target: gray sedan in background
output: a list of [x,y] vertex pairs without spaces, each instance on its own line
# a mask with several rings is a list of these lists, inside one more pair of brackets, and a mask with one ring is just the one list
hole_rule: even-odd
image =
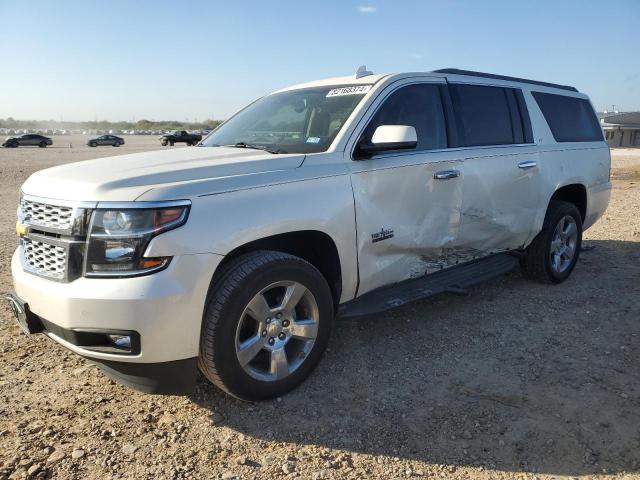
[[95,147],[105,145],[110,145],[116,147],[122,146],[125,142],[123,138],[113,135],[104,135],[88,140],[87,145],[91,147]]
[[13,148],[20,146],[38,146],[44,148],[52,144],[52,139],[38,134],[27,134],[17,137],[8,137],[2,145],[2,147]]

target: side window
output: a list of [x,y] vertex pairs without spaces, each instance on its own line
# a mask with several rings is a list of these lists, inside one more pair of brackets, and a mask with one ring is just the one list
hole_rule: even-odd
[[370,142],[377,127],[383,125],[402,125],[413,126],[416,130],[418,142],[416,150],[429,150],[447,148],[447,142],[446,127],[439,85],[431,84],[417,84],[402,87],[390,95],[374,115],[364,132],[362,136],[366,142]]
[[558,142],[587,142],[603,140],[602,132],[595,113],[590,103],[585,99],[561,95],[538,92],[531,93],[538,104],[550,128],[554,138]]
[[522,122],[518,107],[519,103],[513,89],[500,87],[458,84],[452,84],[450,88],[452,103],[460,140],[461,146],[480,146],[525,143],[526,126]]

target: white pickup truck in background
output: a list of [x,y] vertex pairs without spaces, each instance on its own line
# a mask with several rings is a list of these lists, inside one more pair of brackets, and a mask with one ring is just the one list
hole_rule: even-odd
[[372,314],[441,292],[453,292],[521,265],[528,276],[553,284],[567,280],[579,257],[582,233],[604,213],[610,197],[610,153],[588,97],[571,87],[495,75],[448,69],[433,72],[375,75],[361,68],[356,75],[296,85],[260,98],[220,126],[194,148],[150,152],[75,163],[37,172],[23,184],[16,229],[21,241],[11,263],[15,292],[8,297],[25,332],[42,333],[95,363],[116,380],[147,392],[184,392],[194,384],[198,367],[209,380],[237,398],[256,400],[282,395],[305,379],[319,361],[329,339],[334,317]]

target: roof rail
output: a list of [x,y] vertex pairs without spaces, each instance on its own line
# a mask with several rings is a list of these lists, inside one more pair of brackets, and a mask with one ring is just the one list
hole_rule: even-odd
[[500,75],[452,68],[443,68],[445,69],[434,70],[433,73],[456,74],[454,75],[472,76],[499,80],[503,80],[537,85],[571,91],[578,92],[577,88],[570,86],[557,84],[514,77]]

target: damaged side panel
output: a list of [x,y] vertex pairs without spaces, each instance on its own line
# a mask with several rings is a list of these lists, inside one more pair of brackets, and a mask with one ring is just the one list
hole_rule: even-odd
[[485,255],[506,250],[521,248],[527,245],[535,232],[533,227],[540,210],[542,193],[540,175],[539,155],[533,146],[520,146],[487,149],[484,154],[464,159],[465,190],[463,195],[461,217],[461,226],[457,245],[463,249],[471,249],[480,254]]
[[[532,227],[537,224],[542,196],[541,177],[538,164],[539,156],[534,145],[508,147],[484,148],[480,156],[464,157],[462,152],[435,152],[413,155],[413,164],[394,165],[389,158],[371,161],[379,164],[362,165],[361,170],[352,173],[358,238],[360,284],[358,295],[388,284],[419,277],[496,253],[525,247],[538,232]],[[434,174],[455,171],[457,176],[445,179],[435,179]]]
[[460,214],[462,202],[462,177],[445,180],[433,179],[436,172],[462,169],[462,160],[438,160],[438,154],[432,154],[435,161],[417,163],[424,154],[411,156],[414,164],[394,166],[393,159],[377,159],[370,162],[359,162],[364,168],[352,175],[358,237],[360,285],[357,293],[361,294],[384,285],[422,276],[455,263],[456,250],[455,246],[461,219]]

